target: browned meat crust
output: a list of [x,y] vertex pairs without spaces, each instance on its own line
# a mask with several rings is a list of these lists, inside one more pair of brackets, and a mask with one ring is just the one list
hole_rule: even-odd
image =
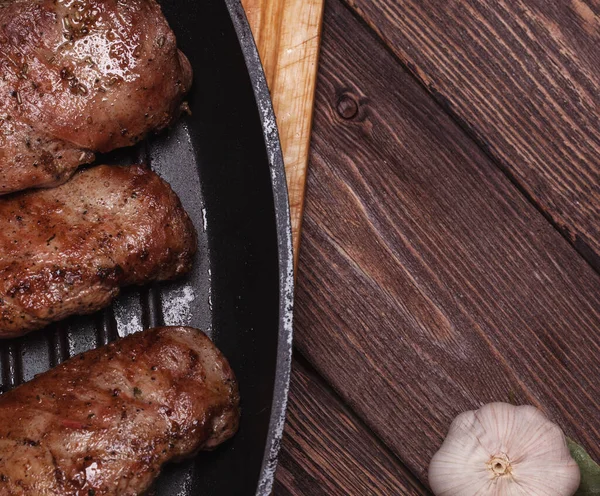
[[212,449],[236,433],[240,415],[237,383],[228,362],[204,334],[192,328],[163,327],[132,335],[102,348],[79,355],[0,398],[0,495],[67,495],[90,496],[110,495],[129,496],[142,494],[158,474],[164,463],[192,455],[199,450]]
[[120,286],[173,278],[189,270],[196,250],[196,233],[179,200],[168,184],[151,171],[140,166],[123,167],[101,166],[78,172],[72,180],[56,188],[32,191],[0,198],[0,337],[12,337],[37,329],[69,315],[90,313],[107,305],[118,294]]
[[103,152],[133,144],[145,136],[149,131],[164,128],[180,114],[183,97],[191,85],[192,70],[185,56],[177,50],[175,37],[156,2],[152,0],[0,0],[0,194],[28,188],[54,186],[67,180],[81,164],[90,163],[94,157],[93,151]]

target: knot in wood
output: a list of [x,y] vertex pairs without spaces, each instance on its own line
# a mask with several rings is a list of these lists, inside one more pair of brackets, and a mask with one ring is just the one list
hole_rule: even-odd
[[337,111],[339,115],[343,118],[347,120],[353,119],[357,115],[359,110],[357,101],[350,95],[344,94],[338,99],[337,106]]

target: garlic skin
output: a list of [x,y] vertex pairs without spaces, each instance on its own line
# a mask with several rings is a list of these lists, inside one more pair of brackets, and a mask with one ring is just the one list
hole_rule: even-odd
[[571,456],[562,430],[534,406],[515,406],[504,403],[491,403],[476,411],[469,411],[461,414],[452,423],[445,441],[430,463],[429,472],[429,482],[432,490],[436,496],[572,496],[579,487],[580,475],[578,466]]

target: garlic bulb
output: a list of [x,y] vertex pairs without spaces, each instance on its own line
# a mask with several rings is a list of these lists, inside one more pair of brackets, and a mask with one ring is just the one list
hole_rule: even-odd
[[429,482],[435,496],[483,496],[487,495],[510,496],[571,496],[577,490],[580,480],[579,468],[571,456],[561,429],[546,418],[544,414],[532,406],[515,406],[504,403],[494,403],[483,406],[480,410],[464,412],[455,419],[441,448],[434,456],[429,466]]

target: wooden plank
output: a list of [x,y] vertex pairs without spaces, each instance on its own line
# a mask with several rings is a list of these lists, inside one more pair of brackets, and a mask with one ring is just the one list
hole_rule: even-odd
[[600,277],[523,196],[364,26],[337,0],[331,0],[326,8],[305,218],[296,303],[296,345],[343,399],[424,483],[427,479],[427,466],[456,414],[492,401],[527,403],[540,407],[595,456],[600,458]]
[[402,465],[339,399],[313,370],[300,360],[294,360],[287,423],[281,451],[274,494],[278,496],[311,496],[324,495],[333,496],[362,495],[420,495],[426,493]]
[[[398,494],[415,495],[424,493],[407,471],[331,392],[322,380],[296,361],[294,363],[286,428],[281,451],[274,494],[280,495],[297,495]],[[254,34],[271,92],[283,150],[289,191],[296,262],[298,253],[308,157],[323,5],[323,0],[297,1],[267,0],[242,0]]]
[[242,0],[257,44],[271,93],[278,126],[286,170],[290,200],[295,259],[297,261],[299,246],[311,128],[323,7],[324,0]]
[[569,0],[563,1],[529,0],[501,1],[474,0],[346,0],[381,36],[413,73],[494,159],[509,176],[596,269],[600,270],[600,85],[600,51],[597,46],[600,35],[600,3],[596,0]]

